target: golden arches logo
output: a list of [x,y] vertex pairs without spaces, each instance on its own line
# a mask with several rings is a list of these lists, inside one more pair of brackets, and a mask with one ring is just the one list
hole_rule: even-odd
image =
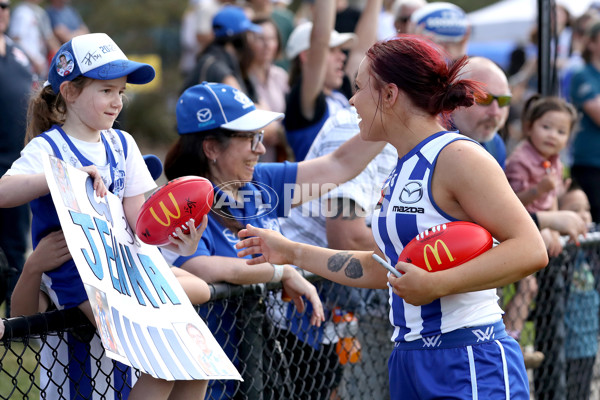
[[172,216],[175,220],[176,219],[180,218],[181,214],[180,210],[176,201],[174,197],[170,191],[168,195],[176,210],[176,215],[169,210],[167,208],[162,201],[158,202],[163,213],[166,217],[167,221],[165,222],[157,216],[152,206],[150,209],[151,214],[158,223],[166,227],[170,226],[170,220]]
[[423,253],[426,266],[427,266],[428,271],[432,271],[432,269],[429,262],[427,249],[429,249],[433,255],[438,265],[441,265],[442,262],[439,254],[438,245],[439,243],[443,247],[448,258],[450,262],[454,261],[453,257],[445,242],[440,239],[437,239],[434,245],[427,244],[424,248],[424,253]]

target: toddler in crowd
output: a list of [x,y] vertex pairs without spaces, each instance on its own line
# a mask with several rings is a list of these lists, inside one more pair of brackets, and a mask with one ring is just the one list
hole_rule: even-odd
[[[549,96],[545,97],[534,95],[525,103],[522,118],[522,129],[525,139],[516,147],[507,160],[505,172],[511,186],[521,201],[529,212],[558,210],[558,195],[564,191],[563,166],[560,160],[560,152],[567,146],[568,140],[577,120],[577,114],[573,106],[561,98]],[[536,277],[532,275],[525,278],[520,281],[515,295],[506,307],[505,324],[510,335],[518,339],[529,312],[529,306],[538,291]],[[557,256],[562,250],[559,232],[545,229],[542,234],[550,256]]]
[[[600,298],[597,289],[597,275],[589,256],[589,250],[579,247],[573,263],[567,281],[567,294],[565,312],[565,334],[564,352],[566,359],[566,378],[568,394],[568,400],[583,399],[589,398],[590,388],[598,346]],[[586,194],[579,186],[572,184],[566,193],[559,197],[559,209],[574,211],[586,222],[590,231],[594,230],[590,209],[590,204]]]

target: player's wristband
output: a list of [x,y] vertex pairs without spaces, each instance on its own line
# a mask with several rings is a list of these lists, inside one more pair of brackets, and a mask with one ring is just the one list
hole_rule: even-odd
[[282,265],[274,264],[270,264],[273,266],[274,270],[273,276],[270,281],[271,282],[280,282],[282,279],[284,271],[284,266]]

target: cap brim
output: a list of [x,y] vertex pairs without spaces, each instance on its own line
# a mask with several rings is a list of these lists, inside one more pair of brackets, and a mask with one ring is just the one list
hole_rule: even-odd
[[83,75],[90,78],[102,80],[108,80],[120,78],[127,75],[127,83],[136,84],[145,84],[151,82],[155,76],[155,71],[153,67],[148,64],[127,60],[115,60],[87,72]]
[[347,48],[351,47],[354,43],[356,39],[356,35],[353,33],[340,33],[336,34],[332,33],[330,40],[330,48],[340,47]]
[[225,124],[221,125],[221,128],[234,131],[239,131],[243,132],[260,130],[271,123],[275,121],[283,119],[284,115],[285,114],[264,110],[255,109],[239,118]]
[[263,32],[263,28],[259,25],[250,22],[249,26],[247,27],[247,31],[251,31],[257,33],[261,33]]

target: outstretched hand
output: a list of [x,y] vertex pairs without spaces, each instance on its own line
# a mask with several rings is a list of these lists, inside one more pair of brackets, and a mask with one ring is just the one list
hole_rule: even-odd
[[258,228],[249,224],[238,233],[239,238],[246,238],[237,243],[235,247],[239,250],[238,257],[244,257],[248,255],[252,255],[261,254],[257,257],[253,258],[247,260],[247,264],[252,265],[268,262],[275,264],[293,264],[290,253],[293,247],[293,242],[285,238],[278,232],[267,229]]

